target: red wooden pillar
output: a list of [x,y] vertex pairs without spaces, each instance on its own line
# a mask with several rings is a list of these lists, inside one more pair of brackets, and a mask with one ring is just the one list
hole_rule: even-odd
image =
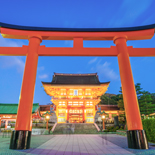
[[103,123],[103,130],[105,130],[105,124],[104,120],[106,119],[102,119]]
[[83,109],[83,123],[85,121],[85,117],[84,108]]
[[48,130],[48,121],[50,120],[46,119],[46,130]]
[[8,124],[8,120],[5,120],[5,129],[7,129]]
[[24,73],[22,85],[20,97],[18,109],[17,118],[16,123],[15,130],[25,130],[29,131],[30,129],[32,110],[33,104],[33,100],[35,84],[36,74],[37,70],[38,56],[37,52],[40,45],[41,39],[37,37],[31,37],[29,41],[29,45],[28,52],[26,60]]
[[118,51],[118,60],[120,73],[122,88],[124,104],[127,122],[128,129],[127,133],[128,139],[128,144],[129,148],[143,148],[147,149],[148,147],[148,146],[145,133],[143,129],[142,124],[137,97],[135,89],[134,81],[133,79],[132,72],[130,64],[129,56],[126,43],[126,37],[122,36],[124,37],[116,37],[114,38],[114,42]]
[[112,115],[113,114],[109,113],[109,119],[112,119]]
[[69,121],[69,109],[67,109],[67,121]]
[[0,129],[1,127],[1,117],[0,119]]
[[[37,70],[38,56],[38,49],[40,45],[41,41],[41,38],[39,37],[32,36],[29,40],[28,52],[26,60],[24,73],[21,91],[19,103],[18,108],[16,123],[15,130],[12,134],[11,139],[12,137],[10,144],[10,149],[26,149],[30,148],[31,127],[32,110],[33,104],[33,100],[35,84]],[[18,136],[15,135],[18,134]],[[18,144],[17,142],[18,140]]]

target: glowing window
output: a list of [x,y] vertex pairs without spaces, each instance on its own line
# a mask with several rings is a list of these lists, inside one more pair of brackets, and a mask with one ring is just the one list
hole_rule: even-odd
[[78,104],[73,104],[74,106],[78,106]]
[[92,102],[85,102],[87,103],[86,106],[93,106]]
[[72,105],[72,102],[70,101],[69,100],[68,105]]
[[85,91],[85,95],[91,95],[91,89],[86,89]]
[[83,110],[80,110],[80,113],[83,113]]
[[66,89],[61,89],[60,94],[62,95],[66,95]]
[[69,95],[73,95],[73,89],[70,89],[69,91]]
[[78,96],[78,90],[74,90],[74,96]]
[[79,89],[78,91],[78,95],[82,95],[82,89]]

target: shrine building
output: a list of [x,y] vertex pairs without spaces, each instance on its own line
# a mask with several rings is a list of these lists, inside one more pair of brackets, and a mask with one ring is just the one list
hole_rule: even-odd
[[42,82],[45,91],[50,97],[51,95],[51,100],[55,106],[55,111],[57,118],[57,123],[94,123],[94,120],[96,112],[97,111],[96,106],[100,101],[100,96],[104,94],[106,92],[110,82],[101,82],[99,81],[97,73],[89,74],[66,74],[54,73],[53,77],[52,82]]

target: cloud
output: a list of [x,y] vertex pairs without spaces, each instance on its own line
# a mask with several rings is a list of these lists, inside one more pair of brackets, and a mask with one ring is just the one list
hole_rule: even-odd
[[0,58],[0,64],[1,68],[10,68],[15,67],[16,68],[18,73],[23,73],[25,65],[25,63],[21,56],[16,57],[18,56],[3,56],[1,57]]
[[73,41],[71,41],[65,40],[64,45],[68,47],[73,47]]
[[118,80],[118,76],[113,69],[110,68],[110,63],[106,62],[102,64],[98,64],[96,67],[96,70],[100,76],[110,80]]
[[45,69],[44,66],[40,66],[42,67],[38,67],[37,70],[40,71],[44,70]]
[[7,47],[22,47],[23,43],[22,41],[17,40],[13,41],[12,39],[3,38],[0,34],[0,46]]
[[[23,73],[25,65],[25,60],[24,62],[25,57],[17,56],[0,56],[0,68],[4,68],[6,69],[15,67],[16,68],[18,73]],[[24,43],[22,41],[10,39],[4,38],[0,35],[0,46],[5,47],[21,47]]]
[[108,23],[107,27],[124,27],[129,26],[129,27],[134,25],[136,26],[139,26],[144,23],[143,22],[144,20],[140,21],[143,23],[138,22],[138,25],[137,25],[137,21],[139,21],[139,17],[140,18],[146,14],[147,14],[149,8],[152,4],[153,1],[140,1],[140,0],[135,2],[135,1],[132,2],[128,0],[124,0],[120,5],[115,12],[116,13],[112,15]]
[[42,79],[48,78],[48,75],[46,74],[42,74],[44,75],[39,75],[39,78]]
[[92,64],[92,66],[90,70],[93,72],[97,72],[99,75],[101,77],[107,80],[119,80],[119,76],[117,75],[113,69],[111,69],[110,64],[110,63],[106,61],[107,62],[102,63],[102,59],[100,59],[97,57],[96,57],[92,59],[88,62],[89,65]]
[[98,58],[96,56],[95,58],[90,60],[88,63],[89,64],[95,63],[96,62]]

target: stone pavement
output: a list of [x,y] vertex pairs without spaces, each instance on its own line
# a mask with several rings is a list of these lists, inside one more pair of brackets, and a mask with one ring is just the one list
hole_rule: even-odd
[[49,154],[62,155],[96,155],[111,154],[109,155],[118,154],[116,155],[125,154],[132,154],[132,153],[106,140],[99,137],[99,135],[58,135],[56,136],[55,136],[47,142],[35,149],[29,152],[31,154],[44,154],[51,155]]
[[78,135],[74,134],[76,135],[53,135],[55,136],[50,135],[32,136],[32,140],[31,149],[25,150],[10,150],[8,149],[9,145],[9,141],[8,141],[4,138],[0,138],[0,154],[6,155],[4,154],[10,155],[10,154],[14,155],[18,154],[25,155],[25,154],[30,155],[35,155],[39,154],[46,155],[118,155],[125,154],[123,155],[134,154],[144,154],[155,155],[155,147],[150,147],[150,149],[148,150],[142,150],[128,149],[126,140],[127,141],[126,137],[121,136],[112,134],[102,135],[82,135]]

